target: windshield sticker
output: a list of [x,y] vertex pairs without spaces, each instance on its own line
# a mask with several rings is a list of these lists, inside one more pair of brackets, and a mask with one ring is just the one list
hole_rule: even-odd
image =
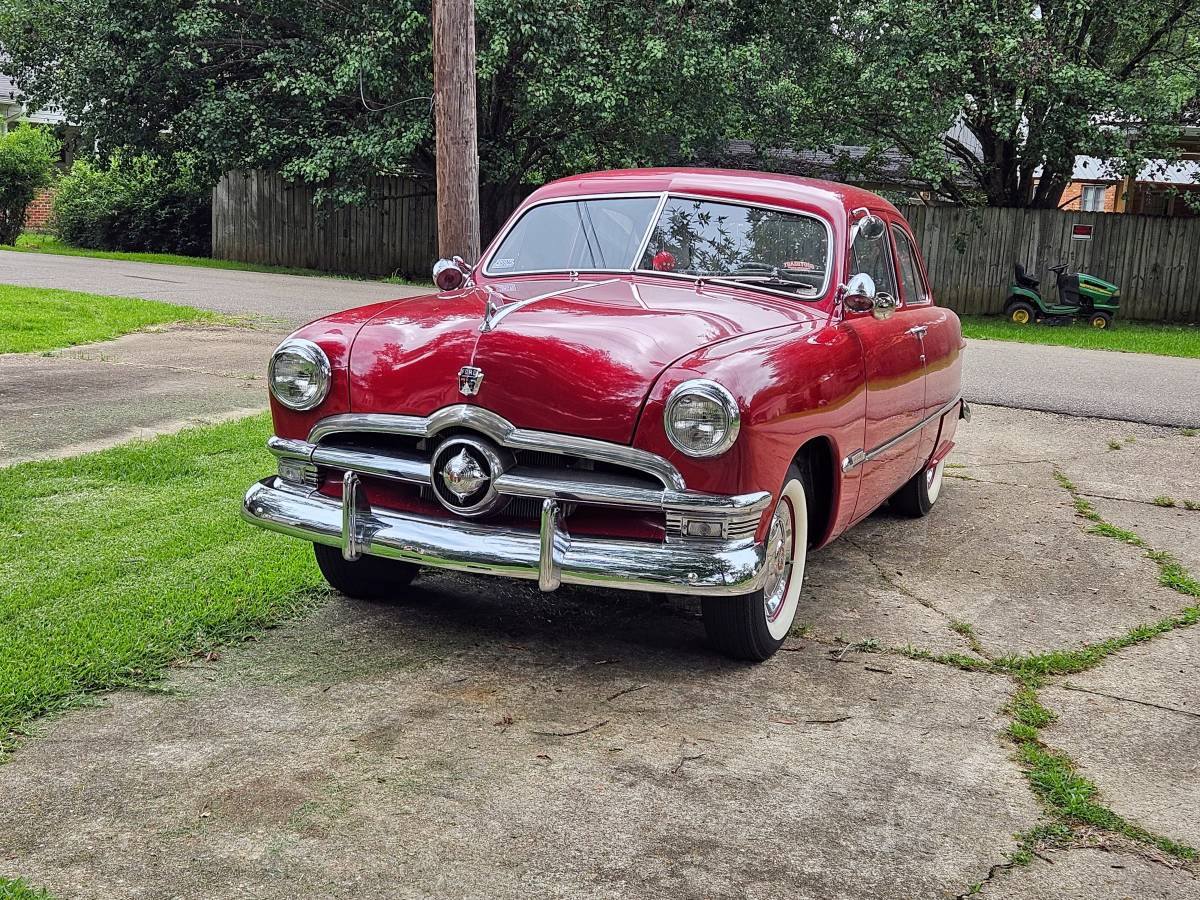
[[494,259],[491,264],[491,267],[495,269],[507,269],[512,267],[515,263],[515,258],[511,257],[503,258]]
[[812,271],[817,267],[812,262],[803,260],[801,261],[788,261],[784,262],[784,268],[789,270]]

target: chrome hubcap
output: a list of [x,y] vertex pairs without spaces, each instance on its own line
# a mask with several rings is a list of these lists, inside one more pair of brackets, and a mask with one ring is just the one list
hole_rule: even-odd
[[779,614],[783,606],[791,574],[793,559],[793,527],[790,503],[785,498],[780,501],[773,516],[767,539],[765,567],[767,572],[764,588],[764,600],[766,616],[769,621],[774,621]]

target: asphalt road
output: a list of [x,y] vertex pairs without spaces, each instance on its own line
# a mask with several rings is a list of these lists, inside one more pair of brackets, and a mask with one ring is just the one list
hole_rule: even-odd
[[[964,368],[964,394],[970,402],[1161,425],[1200,427],[1200,360],[990,341],[971,341]],[[429,290],[368,281],[271,274],[0,251],[0,283],[90,291],[95,293],[143,297],[235,314],[253,314],[281,320],[280,332],[333,311],[385,299],[419,294]]]
[[969,402],[1166,426],[1200,427],[1200,360],[996,341],[971,340],[965,357],[963,393]]
[[429,290],[371,281],[272,274],[200,267],[167,265],[7,251],[0,251],[0,283],[83,291],[107,295],[132,296],[209,309],[228,314],[251,314],[278,319],[293,327],[335,311],[382,300],[425,293]]

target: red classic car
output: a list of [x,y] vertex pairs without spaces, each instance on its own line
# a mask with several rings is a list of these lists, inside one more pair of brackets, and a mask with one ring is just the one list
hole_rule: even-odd
[[916,243],[895,207],[872,193],[835,183],[758,173],[688,169],[599,172],[557,181],[537,190],[516,211],[476,266],[445,259],[434,268],[440,292],[346,311],[304,326],[277,349],[268,368],[278,473],[249,488],[243,515],[254,524],[314,542],[320,568],[332,585],[352,597],[393,597],[425,566],[536,580],[545,592],[566,583],[700,596],[710,642],[728,655],[761,661],[779,649],[796,616],[807,556],[887,501],[906,514],[924,515],[937,500],[958,420],[970,416],[960,394],[962,340],[956,315],[935,305]]

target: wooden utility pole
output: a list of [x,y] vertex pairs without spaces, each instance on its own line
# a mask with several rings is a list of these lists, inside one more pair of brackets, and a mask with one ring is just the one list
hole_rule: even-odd
[[477,148],[474,0],[433,0],[433,57],[436,141],[436,170],[439,254],[443,257],[460,256],[473,265],[480,256],[479,164]]

